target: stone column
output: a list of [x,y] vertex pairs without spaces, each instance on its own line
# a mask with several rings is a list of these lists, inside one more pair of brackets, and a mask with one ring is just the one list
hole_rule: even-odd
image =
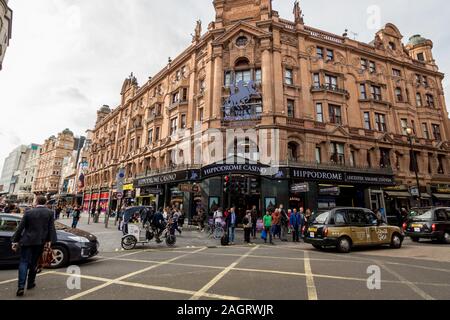
[[213,93],[212,118],[220,118],[221,116],[222,99],[223,77],[223,65],[222,52],[222,48],[214,48],[214,75],[213,79],[214,79]]
[[262,51],[263,49],[262,58],[262,75],[263,81],[262,85],[263,97],[263,109],[264,115],[268,115],[274,112],[272,83],[273,81],[273,69],[272,54],[270,48],[270,39],[266,39],[262,41]]

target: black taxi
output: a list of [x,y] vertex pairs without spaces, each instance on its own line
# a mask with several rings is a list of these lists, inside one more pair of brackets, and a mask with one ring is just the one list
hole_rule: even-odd
[[416,209],[417,214],[410,215],[409,220],[403,226],[406,236],[410,237],[414,242],[418,242],[422,239],[428,239],[440,241],[447,244],[450,244],[450,208],[446,207],[435,207],[437,208]]
[[398,249],[402,247],[404,236],[402,229],[395,226],[390,226],[379,220],[375,214],[370,210],[363,208],[347,208],[338,208],[325,212],[313,216],[305,231],[305,242],[311,244],[317,249],[322,249],[326,247],[335,247],[340,253],[349,253],[353,247],[364,246],[376,246],[389,245],[393,248]]

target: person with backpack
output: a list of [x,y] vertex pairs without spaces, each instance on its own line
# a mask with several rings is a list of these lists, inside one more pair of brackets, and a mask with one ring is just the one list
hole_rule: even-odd
[[81,211],[79,207],[75,207],[73,211],[72,218],[73,218],[72,225],[72,229],[76,229],[79,221],[81,217]]
[[258,214],[257,208],[256,205],[254,205],[251,211],[251,217],[252,223],[251,236],[254,238],[252,239],[256,239],[257,232]]
[[266,233],[266,237],[262,239],[264,239],[265,243],[267,243],[267,239],[269,236],[270,242],[273,246],[273,243],[274,245],[271,231],[272,225],[272,216],[270,212],[268,211],[267,211],[265,216],[263,217],[264,231]]
[[249,244],[251,243],[250,238],[253,224],[252,221],[252,215],[251,211],[247,211],[246,215],[243,219],[244,232],[244,236],[245,242]]
[[281,226],[280,234],[280,238],[283,242],[287,242],[288,241],[287,237],[288,231],[289,221],[289,217],[284,209],[283,205],[280,205],[279,212],[280,210],[280,228]]

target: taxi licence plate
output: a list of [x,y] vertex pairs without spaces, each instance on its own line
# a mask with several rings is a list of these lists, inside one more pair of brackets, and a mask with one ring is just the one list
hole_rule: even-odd
[[418,224],[412,224],[411,226],[414,228],[422,228],[422,225]]
[[314,232],[310,232],[310,238],[315,238],[315,233]]
[[414,232],[421,232],[421,228],[414,228]]

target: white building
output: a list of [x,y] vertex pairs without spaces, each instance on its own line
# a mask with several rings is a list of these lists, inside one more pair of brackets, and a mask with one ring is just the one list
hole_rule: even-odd
[[0,189],[1,191],[13,196],[18,183],[18,179],[21,172],[25,166],[27,158],[28,146],[22,145],[13,150],[5,160],[0,180]]
[[28,148],[25,165],[21,171],[18,180],[18,185],[13,192],[13,194],[17,194],[19,201],[22,202],[29,203],[33,201],[34,197],[32,190],[32,186],[35,178],[37,174],[38,164],[39,159],[40,155],[41,146],[35,144],[31,144]]

